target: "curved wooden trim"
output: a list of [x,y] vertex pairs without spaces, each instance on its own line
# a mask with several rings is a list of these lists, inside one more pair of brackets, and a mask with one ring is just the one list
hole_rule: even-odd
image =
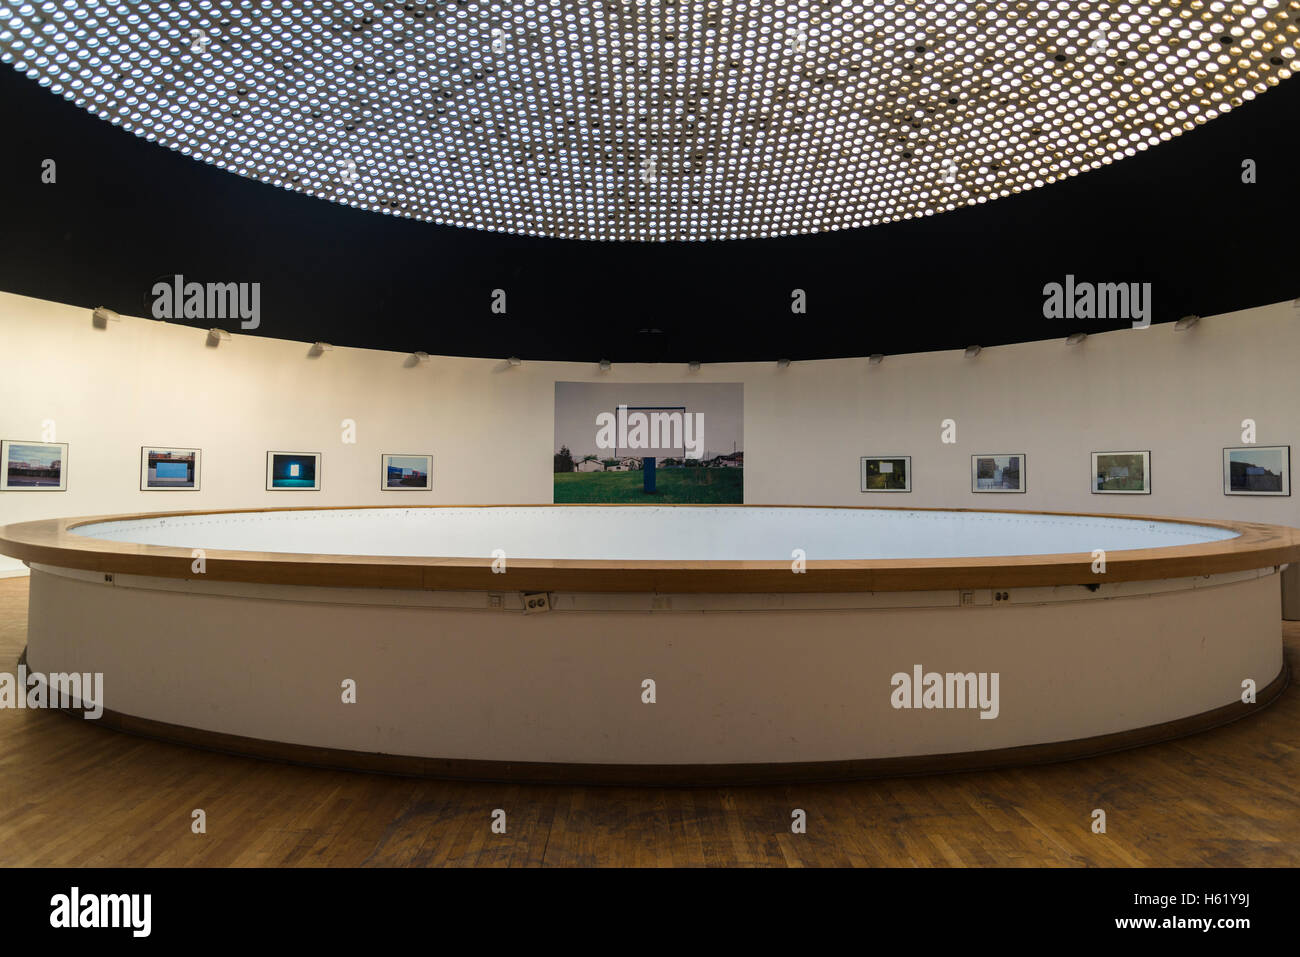
[[[1253,706],[1237,702],[1213,710],[1146,727],[1075,740],[979,751],[872,759],[793,763],[695,765],[571,764],[427,758],[352,751],[275,742],[179,726],[105,710],[95,724],[118,731],[175,744],[239,756],[328,769],[442,779],[507,783],[671,787],[733,786],[839,782],[877,778],[985,770],[1064,762],[1145,746],[1206,731],[1245,718],[1277,700],[1289,684],[1289,667],[1285,660],[1277,676],[1259,692]],[[83,711],[63,708],[68,713],[84,721]]]
[[[1090,553],[939,559],[808,560],[805,574],[792,574],[788,561],[650,561],[513,559],[506,576],[492,574],[490,558],[397,557],[207,550],[204,579],[291,585],[446,590],[707,593],[770,592],[859,592],[1030,587],[1183,578],[1276,566],[1300,560],[1300,529],[1269,524],[1124,515],[979,508],[929,509],[898,507],[873,510],[966,512],[1107,518],[1211,526],[1236,532],[1238,537],[1211,543],[1114,551],[1108,555],[1106,575],[1094,575]],[[182,579],[194,577],[189,549],[113,542],[71,534],[70,530],[86,524],[170,516],[364,508],[643,507],[638,505],[398,506],[266,508],[161,512],[48,520],[11,524],[0,528],[0,552],[26,561],[60,567]],[[865,508],[860,506],[679,505],[674,508]]]

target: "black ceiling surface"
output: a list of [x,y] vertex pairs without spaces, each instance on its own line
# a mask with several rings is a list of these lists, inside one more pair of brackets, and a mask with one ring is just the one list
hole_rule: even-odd
[[[523,237],[430,225],[336,205],[242,178],[159,147],[83,112],[7,66],[0,66],[0,172],[6,185],[0,222],[0,290],[134,315],[147,315],[154,281],[178,273],[201,282],[260,282],[262,323],[253,335],[433,354],[594,361],[718,361],[893,354],[1053,338],[1128,326],[1128,321],[1044,319],[1042,286],[1073,274],[1079,281],[1152,283],[1153,322],[1226,312],[1300,296],[1300,230],[1295,229],[1294,196],[1300,128],[1300,81],[1290,80],[1191,133],[1099,170],[988,204],[920,220],[823,235],[716,243],[602,243]],[[493,289],[506,291],[506,316],[491,313]],[[794,289],[806,292],[807,314],[790,312]],[[41,183],[42,162],[56,160],[56,183]],[[1256,163],[1257,183],[1242,183],[1242,163]],[[207,329],[211,320],[176,320]]]

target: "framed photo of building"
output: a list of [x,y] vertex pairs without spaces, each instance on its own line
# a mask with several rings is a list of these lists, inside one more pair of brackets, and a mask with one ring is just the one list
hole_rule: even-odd
[[266,490],[321,490],[321,453],[300,453],[268,451],[266,471]]
[[1121,452],[1094,452],[1091,457],[1092,467],[1092,493],[1097,494],[1151,494],[1150,451],[1125,451]]
[[200,490],[200,468],[201,450],[146,446],[141,448],[141,466],[140,489],[144,491],[163,490]]
[[911,456],[895,456],[875,457],[863,456],[860,461],[861,492],[911,492]]
[[971,455],[971,491],[982,493],[1026,493],[1026,454],[997,454]]
[[1224,495],[1290,496],[1290,446],[1248,446],[1223,449]]
[[432,489],[432,455],[389,454],[381,454],[381,490],[418,490],[427,491]]
[[67,476],[68,444],[6,440],[0,440],[0,491],[67,491]]

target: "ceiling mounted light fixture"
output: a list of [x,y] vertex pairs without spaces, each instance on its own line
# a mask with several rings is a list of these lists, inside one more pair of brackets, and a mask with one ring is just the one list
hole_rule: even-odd
[[1176,331],[1185,331],[1191,329],[1199,323],[1200,317],[1196,315],[1188,315],[1177,320],[1174,327]]
[[928,216],[1013,195],[1137,154],[1238,106],[1298,72],[1297,0],[1258,0],[1255,4],[971,3],[826,4],[570,3],[542,0],[528,6],[479,3],[293,4],[211,0],[186,4],[64,0],[0,5],[0,58],[73,103],[141,137],[255,180],[387,215],[519,235],[622,241],[705,241],[820,233]]
[[232,337],[230,333],[224,330],[217,328],[213,328],[207,331],[206,345],[213,347],[217,347],[222,341],[230,341]]
[[612,367],[610,360],[606,359],[601,359],[599,362],[599,368],[602,373],[609,372]]
[[1078,345],[1085,341],[1088,336],[1086,333],[1077,332],[1069,335],[1066,339],[1066,343],[1069,345]]
[[688,369],[692,372],[698,372],[701,368],[701,363],[698,361],[692,361],[688,363]]
[[882,363],[885,358],[883,354],[871,354],[868,361],[870,365],[878,365]]
[[412,352],[412,358],[418,363],[422,363],[429,362],[431,357],[427,352],[421,351]]
[[966,348],[964,354],[965,358],[969,359],[977,357],[982,351],[982,346],[978,345],[971,345]]

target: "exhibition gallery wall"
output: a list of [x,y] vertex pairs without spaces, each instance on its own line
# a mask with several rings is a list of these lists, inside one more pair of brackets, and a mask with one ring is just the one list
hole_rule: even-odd
[[[0,438],[9,443],[66,444],[62,489],[1,491],[6,522],[65,516],[172,510],[331,505],[547,503],[554,501],[556,383],[662,384],[661,394],[709,383],[739,384],[743,398],[743,501],[747,503],[992,508],[1147,514],[1299,524],[1294,496],[1226,493],[1224,449],[1280,446],[1283,463],[1297,440],[1300,385],[1292,361],[1300,351],[1300,313],[1290,301],[1202,319],[1187,330],[1170,323],[1094,334],[1075,344],[1060,338],[987,348],[970,357],[958,351],[792,362],[614,364],[417,356],[241,335],[213,340],[205,330],[135,317],[97,324],[88,309],[2,293],[0,308],[6,334],[0,364],[7,399],[0,410]],[[199,450],[199,488],[141,489],[142,448]],[[1097,494],[1093,454],[1145,451],[1145,494]],[[1020,455],[1022,495],[998,496],[974,491],[972,457]],[[274,486],[268,477],[268,452],[319,454],[319,489]],[[863,458],[910,458],[909,493],[889,496],[863,492]],[[409,488],[384,489],[385,454],[431,462],[430,475]],[[21,562],[0,556],[3,574],[23,574]],[[911,322],[924,321],[927,304],[920,300]]]

